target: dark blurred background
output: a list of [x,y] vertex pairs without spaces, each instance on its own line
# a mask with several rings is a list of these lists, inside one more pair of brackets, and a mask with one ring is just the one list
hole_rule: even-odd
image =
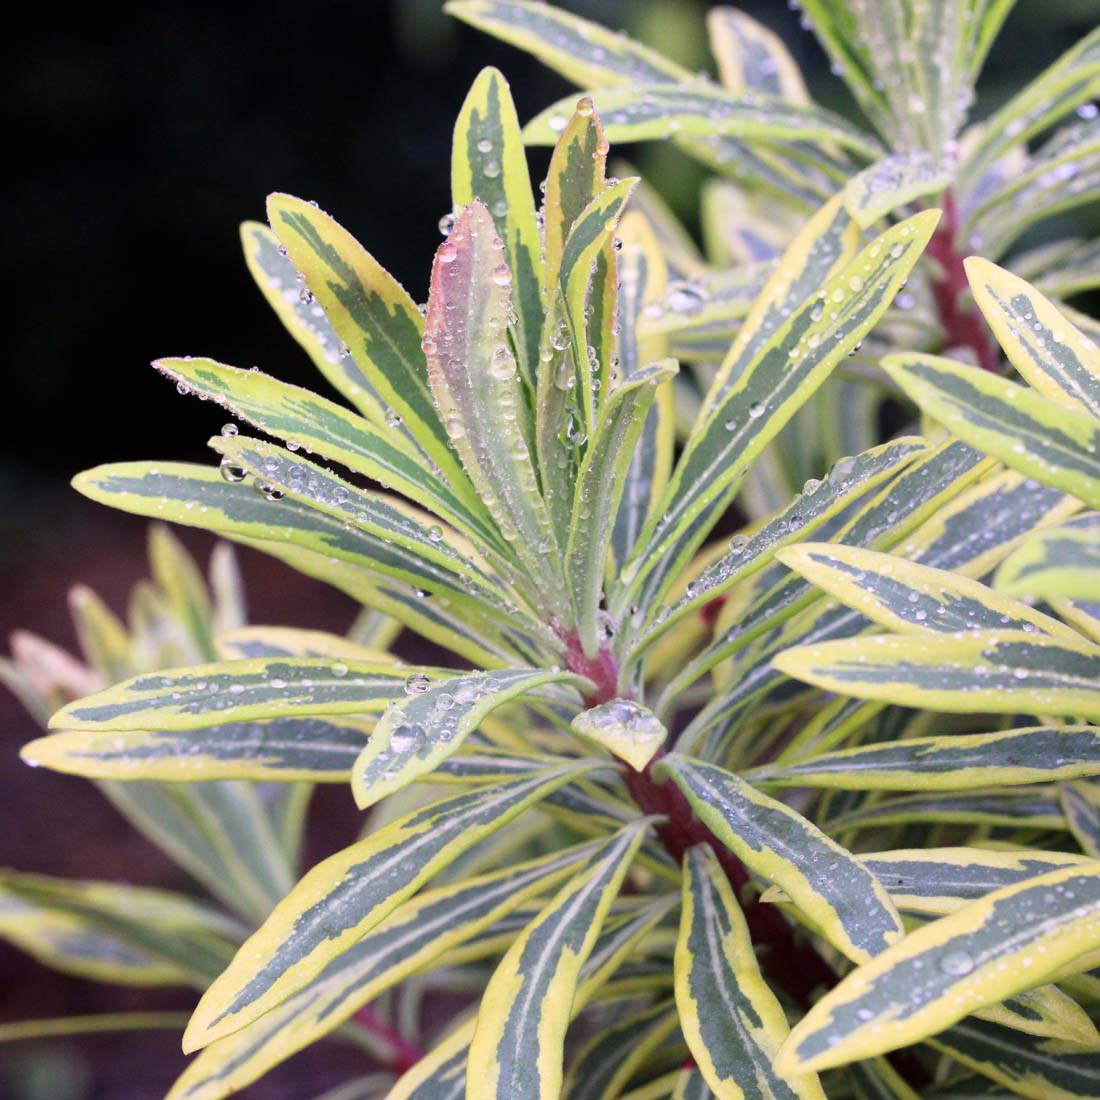
[[[128,589],[144,572],[144,523],[84,501],[67,487],[72,473],[103,461],[143,458],[205,459],[204,441],[225,419],[217,410],[180,396],[147,366],[158,355],[206,355],[320,389],[324,385],[268,310],[240,259],[236,224],[263,215],[265,194],[278,188],[316,201],[352,231],[422,301],[440,216],[449,208],[449,146],[454,117],[475,74],[488,63],[504,70],[524,121],[571,87],[526,56],[447,18],[437,0],[314,0],[309,4],[148,3],[61,13],[39,6],[9,38],[3,111],[8,185],[0,211],[8,270],[4,399],[8,409],[0,460],[0,628],[26,627],[70,645],[64,593],[78,580],[92,584],[120,611]],[[0,867],[188,888],[157,851],[129,831],[87,782],[23,768],[16,749],[36,732],[29,719],[0,688]],[[157,1035],[0,1046],[0,1100],[158,1100],[184,1063],[174,1036]],[[975,114],[983,114],[1100,21],[1100,0],[1020,0],[986,67]],[[101,1011],[190,1007],[189,995],[108,988],[55,975],[0,943],[0,1020]],[[560,6],[643,38],[692,68],[708,68],[702,0],[570,0]],[[245,554],[254,620],[344,630],[354,612],[345,598],[256,555]],[[307,1100],[359,1068],[358,1057],[326,1042],[240,1095],[249,1100]],[[795,12],[777,0],[739,5],[780,33],[803,66],[814,97],[844,112],[852,105]],[[627,152],[692,228],[701,169],[665,143]],[[347,792],[336,789],[320,800],[315,856],[348,842],[356,824]],[[185,540],[205,557],[211,540],[184,532]],[[533,179],[543,176],[546,154],[532,155]]]

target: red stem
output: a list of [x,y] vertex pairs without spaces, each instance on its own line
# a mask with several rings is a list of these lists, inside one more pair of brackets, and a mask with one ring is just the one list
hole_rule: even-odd
[[380,1019],[371,1006],[367,1005],[357,1011],[354,1018],[365,1030],[383,1042],[389,1048],[390,1054],[385,1067],[400,1076],[414,1066],[423,1057],[424,1052],[420,1047],[406,1039],[400,1032]]
[[970,350],[981,368],[988,371],[997,371],[999,362],[999,356],[980,311],[972,304],[968,309],[962,306],[963,297],[970,289],[963,264],[964,256],[958,247],[957,236],[960,228],[956,201],[952,192],[948,191],[944,195],[942,220],[927,247],[927,252],[940,266],[943,272],[932,280],[931,286],[940,321],[944,329],[948,349],[962,347]]

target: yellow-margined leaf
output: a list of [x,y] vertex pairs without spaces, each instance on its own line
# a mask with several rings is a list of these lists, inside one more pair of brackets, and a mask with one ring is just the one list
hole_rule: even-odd
[[961,438],[1027,476],[1075,495],[1091,506],[1100,508],[1100,420],[983,370],[934,356],[914,353],[888,356],[881,362],[884,369],[925,412]]
[[1060,526],[1038,531],[1029,536],[999,567],[994,582],[997,590],[1034,599],[1100,601],[1100,514],[1089,513]]
[[871,550],[838,544],[805,542],[782,550],[776,555],[781,562],[841,602],[861,612],[871,620],[900,633],[955,632],[966,630],[1005,630],[1036,631],[1073,641],[1081,638],[1075,631],[1056,620],[1010,597],[1004,596],[975,580],[944,569],[937,569]]
[[1100,946],[1100,862],[1056,870],[1001,889],[917,930],[853,972],[816,1004],[792,1032],[777,1061],[788,1070],[822,1069],[869,1057],[936,1034],[974,1012],[1038,984],[1078,956]]
[[965,260],[966,273],[977,303],[1012,364],[1040,394],[1078,410],[1082,408],[1100,418],[1100,348],[1077,329],[1056,306],[1021,278],[976,255]]
[[200,729],[229,722],[297,715],[333,715],[380,712],[390,700],[403,696],[410,675],[446,676],[446,671],[415,667],[396,669],[392,663],[336,661],[325,658],[268,658],[218,663],[140,675],[64,707],[51,718],[51,727],[73,730]]
[[478,199],[489,209],[503,246],[503,258],[512,274],[512,301],[515,311],[514,340],[518,366],[528,388],[533,392],[544,307],[541,247],[532,190],[519,123],[507,81],[497,69],[487,68],[481,72],[469,91],[455,126],[452,159],[452,202],[459,209]]
[[781,887],[817,930],[847,956],[862,963],[902,938],[902,923],[884,887],[857,859],[793,809],[764,795],[734,775],[718,767],[675,753],[661,759],[657,771],[669,777],[684,793],[698,815],[725,846],[760,876]]
[[498,783],[491,788],[474,789],[414,811],[313,867],[242,948],[229,966],[209,988],[195,1012],[185,1038],[185,1049],[193,1050],[244,1027],[310,983],[331,962],[379,924],[425,882],[457,856],[503,826],[554,789],[594,769],[592,764],[581,762]]
[[781,768],[764,767],[746,775],[752,782],[856,790],[973,790],[975,786],[1007,786],[1057,781],[1100,774],[1100,726],[1029,727],[986,734],[910,738],[827,753]]
[[358,806],[363,809],[436,769],[446,759],[461,748],[467,736],[497,707],[546,685],[557,683],[584,684],[579,678],[567,673],[528,668],[472,673],[433,682],[425,678],[411,681],[415,692],[387,709],[376,725],[369,743],[362,750],[352,771],[352,790]]
[[[213,1042],[195,1059],[173,1086],[169,1100],[220,1100],[246,1086],[297,1051],[329,1033],[382,992],[449,953],[454,965],[462,946],[527,901],[553,888],[597,847],[594,841],[524,863],[424,892],[395,910],[382,924],[328,964],[308,986],[239,1031]],[[492,944],[462,955],[468,959],[492,951]]]
[[603,922],[649,824],[642,820],[615,835],[590,860],[588,866],[566,884],[509,949],[490,980],[481,1001],[476,1029],[469,1050],[467,1096],[471,1100],[512,1100],[517,1096],[556,1100],[562,1086],[562,1048],[582,967],[595,946]]
[[1100,719],[1100,648],[1083,640],[1076,642],[1020,632],[989,632],[972,635],[882,636],[852,638],[790,649],[774,657],[773,664],[786,674],[827,690],[909,706],[961,713],[1001,713],[1068,714]]
[[782,1007],[761,976],[744,917],[727,878],[709,845],[696,845],[686,854],[680,929],[675,956],[675,989],[681,1024],[694,1060],[717,1100],[744,1100],[762,1095],[777,1100],[825,1100],[817,1074],[782,1075],[774,1071],[772,1063],[789,1030]]

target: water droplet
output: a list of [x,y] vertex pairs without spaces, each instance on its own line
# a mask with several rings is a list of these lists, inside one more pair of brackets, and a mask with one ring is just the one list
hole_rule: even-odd
[[238,426],[234,423],[227,423],[221,427],[220,434],[224,437],[232,437],[237,436],[239,431]]
[[963,976],[971,972],[974,968],[975,964],[971,955],[965,951],[960,950],[951,952],[943,957],[939,963],[940,969],[946,974],[953,976]]
[[238,483],[244,481],[248,474],[247,470],[227,456],[222,458],[219,467],[222,478],[226,481],[232,483]]
[[449,242],[445,242],[439,249],[437,253],[438,260],[442,263],[452,263],[457,257],[457,248]]
[[430,678],[426,675],[422,673],[411,674],[406,680],[404,687],[405,693],[410,696],[422,694],[426,692],[430,689],[431,683]]
[[447,213],[440,218],[438,224],[439,231],[443,237],[447,237],[452,233],[455,221],[454,213]]
[[404,755],[416,752],[424,746],[426,740],[423,729],[419,726],[412,724],[400,724],[391,733],[389,747],[393,752]]

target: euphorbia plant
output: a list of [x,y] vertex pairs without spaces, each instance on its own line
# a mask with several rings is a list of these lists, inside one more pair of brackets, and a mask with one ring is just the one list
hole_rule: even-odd
[[[929,614],[916,578],[943,578],[943,630],[996,614],[1008,629],[1063,638],[1069,627],[976,583],[1027,537],[1076,513],[1077,482],[1034,483],[955,438],[880,438],[878,354],[962,344],[988,369],[992,346],[956,282],[958,223],[928,203],[958,186],[951,154],[963,94],[1007,5],[950,5],[943,101],[882,106],[893,151],[838,188],[775,193],[811,211],[767,228],[770,253],[752,264],[705,272],[633,179],[608,179],[603,115],[624,138],[686,133],[691,150],[731,148],[736,157],[841,183],[855,156],[886,154],[876,140],[794,98],[790,61],[774,39],[735,12],[715,16],[728,92],[683,79],[645,50],[541,5],[475,1],[454,8],[534,45],[571,74],[627,73],[645,86],[594,92],[528,129],[557,131],[541,209],[536,209],[518,121],[503,77],[487,69],[472,86],[454,132],[452,199],[423,310],[347,232],[310,202],[272,195],[268,226],[244,226],[245,255],[263,293],[347,405],[208,359],[159,359],[162,374],[236,418],[210,441],[219,464],[121,463],[80,474],[78,489],[119,508],[218,532],[337,586],[370,609],[346,638],[220,621],[184,559],[161,573],[172,628],[189,641],[177,660],[132,658],[124,632],[101,613],[85,634],[96,673],[115,685],[61,707],[26,759],[135,790],[155,781],[226,793],[220,816],[183,801],[182,823],[204,819],[237,853],[211,885],[246,927],[167,899],[111,908],[104,886],[69,889],[14,875],[4,890],[62,925],[86,927],[160,959],[164,944],[140,939],[151,912],[171,909],[177,927],[236,952],[207,988],[183,1035],[195,1058],[170,1095],[195,1100],[229,1096],[307,1044],[334,1032],[370,1044],[384,1073],[363,1087],[393,1098],[825,1097],[985,1094],[973,1072],[1031,1097],[1100,1096],[1100,1038],[1093,1023],[1100,930],[1100,862],[1075,849],[1052,783],[1100,774],[1100,744],[1087,725],[1042,722],[1013,732],[928,730],[954,686],[941,666],[913,711],[902,693],[874,702],[821,693],[791,647],[838,645],[900,611]],[[289,874],[310,784],[346,782],[369,817],[363,839],[310,869],[276,904],[239,905],[231,884],[281,836],[280,874]],[[1046,75],[1024,97],[1041,130],[1085,99]],[[400,663],[384,647],[406,628],[454,654],[443,666]],[[902,17],[907,53],[925,48],[926,12],[880,3],[868,18]],[[710,230],[746,247],[752,220],[715,204]],[[1100,71],[1087,43],[1059,67],[1095,92]],[[866,561],[883,564],[881,589],[853,597]],[[843,43],[855,24],[822,11],[825,40]],[[1091,715],[1080,694],[1029,702]],[[794,471],[810,468],[802,493],[775,506]],[[34,948],[65,965],[68,940],[59,935]],[[997,131],[982,138],[990,172],[1001,169]],[[72,698],[88,684],[36,676]],[[0,928],[19,939],[19,900]],[[830,402],[808,404],[837,368]],[[670,346],[692,365],[685,384]],[[228,809],[253,807],[243,826]]]

